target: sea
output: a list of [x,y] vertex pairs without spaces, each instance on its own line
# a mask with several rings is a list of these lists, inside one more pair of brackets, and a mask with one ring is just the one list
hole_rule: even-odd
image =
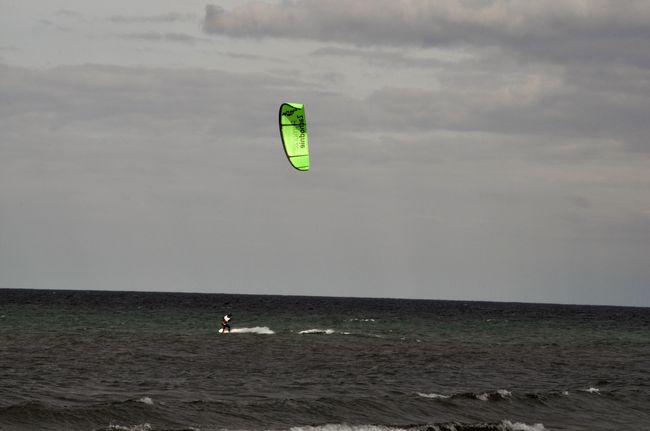
[[[0,430],[103,430],[152,431],[156,430],[423,431],[650,430],[650,308],[457,301],[218,294],[0,289]],[[219,321],[225,313],[233,313],[231,334],[218,334]]]

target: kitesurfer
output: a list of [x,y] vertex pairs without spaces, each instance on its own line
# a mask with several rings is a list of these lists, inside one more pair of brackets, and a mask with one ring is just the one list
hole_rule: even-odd
[[225,334],[226,330],[230,333],[231,329],[229,322],[232,318],[232,314],[228,313],[222,319],[220,323],[221,327],[221,332]]

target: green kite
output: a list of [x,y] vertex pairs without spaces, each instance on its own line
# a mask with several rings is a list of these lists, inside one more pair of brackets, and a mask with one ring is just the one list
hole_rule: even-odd
[[284,149],[289,161],[293,167],[301,171],[305,171],[309,170],[310,164],[308,146],[308,137],[305,112],[303,104],[293,103],[284,103],[280,106],[279,115],[279,122],[280,132]]

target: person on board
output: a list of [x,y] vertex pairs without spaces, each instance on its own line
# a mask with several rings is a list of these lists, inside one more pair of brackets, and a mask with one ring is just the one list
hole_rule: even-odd
[[232,318],[232,314],[228,313],[222,319],[220,323],[221,327],[221,332],[225,334],[226,330],[230,333],[231,329],[229,322]]

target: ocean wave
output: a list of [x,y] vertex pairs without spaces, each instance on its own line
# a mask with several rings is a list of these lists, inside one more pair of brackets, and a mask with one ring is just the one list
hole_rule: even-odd
[[144,396],[136,401],[144,404],[151,405],[155,404],[154,403],[153,400],[149,397]]
[[526,393],[525,396],[530,399],[543,400],[559,398],[566,397],[570,396],[570,392],[567,390],[563,390],[559,391],[538,392],[532,393]]
[[519,422],[515,422],[505,419],[498,423],[461,423],[457,422],[433,424],[410,426],[405,427],[380,425],[359,425],[337,424],[331,424],[316,426],[292,427],[289,431],[545,431],[546,429],[542,423],[537,423],[531,425]]
[[326,334],[328,335],[336,333],[336,331],[332,329],[309,329],[307,330],[303,330],[298,332],[298,334]]
[[495,392],[491,392],[483,393],[477,396],[477,399],[484,401],[492,400],[497,399],[508,399],[512,397],[512,392],[509,391],[504,389],[499,389]]
[[294,427],[290,428],[290,431],[406,431],[406,428],[391,427],[387,426],[377,425],[358,425],[336,424],[326,424],[328,425],[314,426]]
[[433,393],[428,394],[419,392],[417,394],[422,397],[426,398],[437,399],[448,399],[451,397],[450,396]]
[[271,335],[275,334],[275,332],[268,327],[264,326],[265,327],[261,327],[257,326],[259,327],[252,327],[234,328],[229,332],[232,333],[237,334],[248,333]]
[[509,420],[503,420],[498,423],[447,423],[430,425],[418,428],[419,431],[500,431],[545,431],[546,429],[542,423],[539,423],[531,425],[519,422],[513,422]]
[[417,395],[421,397],[433,399],[475,399],[483,401],[499,401],[513,398],[512,397],[512,392],[505,389],[499,389],[492,392],[467,392],[449,395],[445,395],[433,393],[426,393],[418,392]]
[[530,425],[523,423],[516,422],[514,423],[508,420],[504,420],[501,424],[504,431],[544,431],[545,429],[544,425],[541,423]]
[[142,424],[127,426],[114,424],[110,424],[105,430],[110,431],[151,431],[152,429],[151,425],[147,423]]
[[95,431],[200,431],[200,429],[195,427],[171,428],[163,428],[153,427],[148,423],[142,423],[144,424],[127,425],[111,424],[103,428],[95,429]]
[[329,335],[336,334],[350,336],[354,337],[375,338],[385,338],[381,335],[368,333],[362,333],[346,331],[342,331],[333,329],[327,329],[314,328],[298,331],[297,334],[306,335]]
[[[434,400],[471,400],[490,401],[519,400],[526,399],[539,400],[541,403],[547,400],[567,398],[571,396],[570,390],[555,390],[540,392],[533,392],[513,394],[511,391],[504,389],[499,389],[495,391],[481,392],[465,392],[449,394],[442,394],[430,392],[414,392],[417,396]],[[604,394],[614,398],[617,394],[604,392],[594,387],[590,387],[585,389],[578,389],[575,391],[589,394],[602,395]]]

